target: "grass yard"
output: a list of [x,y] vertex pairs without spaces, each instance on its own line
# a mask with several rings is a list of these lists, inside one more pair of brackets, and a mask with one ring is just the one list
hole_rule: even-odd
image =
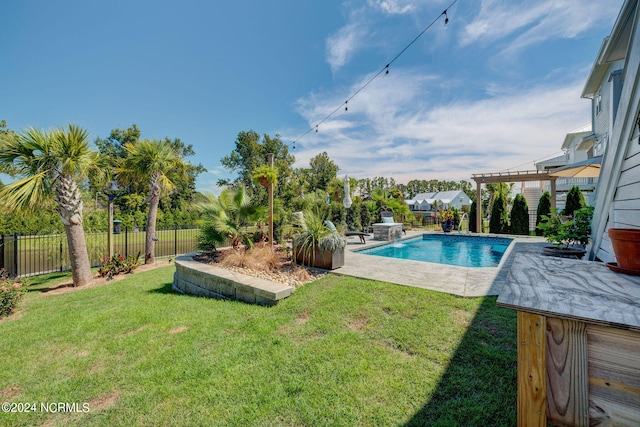
[[[173,265],[131,275],[126,279],[95,288],[53,295],[36,291],[29,292],[20,305],[18,313],[0,322],[0,402],[36,403],[36,413],[0,413],[0,426],[117,426],[230,425],[291,426],[515,425],[516,415],[516,313],[495,307],[495,298],[466,299],[424,290],[330,274],[301,288],[277,306],[269,308],[233,302],[177,295],[171,292]],[[77,413],[45,413],[40,405],[54,402],[77,403]],[[64,279],[61,275],[32,278],[32,289],[44,289]]]

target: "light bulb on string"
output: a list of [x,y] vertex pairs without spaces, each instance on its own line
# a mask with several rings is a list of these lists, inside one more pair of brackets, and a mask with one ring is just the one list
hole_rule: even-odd
[[388,64],[385,66],[386,70],[385,75],[388,75],[389,73],[389,64]]
[[349,100],[345,101],[345,111],[348,111],[348,107],[347,103],[348,105],[348,101]]
[[447,10],[446,10],[442,12],[445,16],[444,27],[445,29],[448,28],[449,20],[447,12]]
[[315,133],[318,133],[318,125],[316,125],[315,128]]

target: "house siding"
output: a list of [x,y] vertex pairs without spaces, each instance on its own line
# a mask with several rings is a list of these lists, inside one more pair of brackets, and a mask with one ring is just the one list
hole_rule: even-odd
[[[640,114],[640,36],[638,7],[640,0],[625,0],[609,39],[611,44],[607,46],[601,58],[612,58],[614,67],[619,60],[624,60],[624,65],[619,78],[606,79],[621,84],[618,104],[612,129],[609,136],[610,141],[604,155],[596,195],[595,211],[592,223],[592,234],[593,242],[589,254],[590,259],[597,258],[606,262],[614,262],[615,258],[607,231],[613,227],[640,228],[640,148],[638,140],[638,127],[637,120]],[[612,90],[613,97],[618,98],[617,90]],[[609,72],[616,71],[609,68]]]
[[[611,212],[606,227],[606,231],[610,228],[640,228],[640,147],[638,127],[636,127],[632,137],[627,145],[628,149],[623,162],[619,179],[613,200]],[[607,232],[602,236],[602,241],[596,254],[598,258],[605,262],[611,262],[615,261],[611,243]]]
[[[611,136],[613,126],[613,122],[616,116],[618,102],[621,90],[621,80],[617,72],[624,65],[624,61],[616,61],[609,65],[604,77],[600,84],[599,90],[592,100],[592,128],[597,141],[592,151],[593,156],[602,155],[605,150]],[[596,114],[597,95],[599,92],[601,99],[601,108],[600,113]]]

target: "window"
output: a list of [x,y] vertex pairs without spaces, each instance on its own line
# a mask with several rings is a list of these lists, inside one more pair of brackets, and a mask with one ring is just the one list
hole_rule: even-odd
[[602,110],[602,101],[601,90],[600,88],[594,98],[594,116],[598,116]]

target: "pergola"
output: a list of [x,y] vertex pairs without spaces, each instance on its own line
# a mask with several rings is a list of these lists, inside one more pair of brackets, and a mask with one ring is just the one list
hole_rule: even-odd
[[472,179],[477,183],[476,214],[476,230],[482,230],[482,209],[481,184],[496,183],[519,182],[542,181],[550,181],[551,185],[551,205],[552,209],[556,209],[556,182],[557,176],[552,176],[550,171],[539,171],[527,171],[507,172],[491,173],[473,174]]

